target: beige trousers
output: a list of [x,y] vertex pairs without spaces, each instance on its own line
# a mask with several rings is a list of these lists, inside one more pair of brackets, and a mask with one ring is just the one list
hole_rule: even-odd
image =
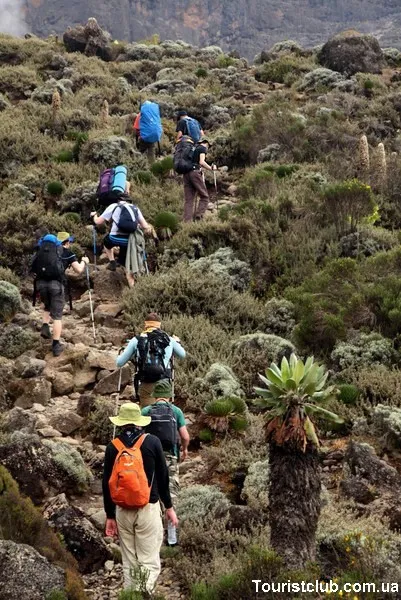
[[146,582],[146,591],[152,593],[161,570],[160,551],[163,539],[163,527],[160,503],[158,502],[153,504],[149,503],[144,508],[129,510],[117,507],[116,514],[123,567],[124,579],[124,588],[131,588],[137,591],[143,591],[136,576],[140,568]]
[[152,397],[153,390],[155,385],[155,383],[140,383],[139,388],[139,392],[140,404],[141,408],[143,408],[155,402],[155,398]]

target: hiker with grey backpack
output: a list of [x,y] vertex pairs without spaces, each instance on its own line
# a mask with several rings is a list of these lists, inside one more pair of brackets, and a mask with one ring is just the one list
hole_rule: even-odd
[[[172,384],[167,380],[161,380],[155,384],[152,394],[155,402],[141,409],[141,415],[151,417],[151,421],[149,425],[145,427],[145,431],[159,438],[162,446],[169,472],[169,486],[172,502],[175,503],[180,490],[179,481],[179,463],[187,458],[190,438],[186,425],[185,416],[180,408],[172,404],[173,396],[173,391]],[[175,525],[170,521],[167,522],[167,544],[174,547],[177,543],[177,530]]]

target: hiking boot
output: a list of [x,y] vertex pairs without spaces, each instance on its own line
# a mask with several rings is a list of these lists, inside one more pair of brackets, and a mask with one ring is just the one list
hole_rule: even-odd
[[58,357],[64,350],[64,346],[58,341],[54,342],[53,341],[52,352],[53,352],[53,356]]
[[106,268],[111,271],[116,271],[117,265],[115,260],[111,260],[113,261],[110,261]]
[[49,324],[43,322],[40,332],[41,337],[45,339],[49,339],[51,338],[51,334]]

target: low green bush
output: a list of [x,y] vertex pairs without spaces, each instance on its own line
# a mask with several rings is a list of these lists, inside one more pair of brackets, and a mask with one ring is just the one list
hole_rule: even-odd
[[21,296],[19,291],[17,287],[8,281],[0,280],[0,322],[8,321],[12,319],[19,310],[21,310]]
[[60,197],[64,190],[64,186],[62,182],[58,181],[51,181],[46,185],[46,189],[47,193],[51,196]]
[[150,185],[153,183],[154,179],[152,172],[143,170],[139,170],[133,175],[133,179],[137,182],[146,185]]
[[59,163],[61,163],[74,162],[75,158],[74,159],[74,154],[72,150],[61,150],[54,158],[54,160]]
[[10,269],[6,267],[0,267],[0,281],[4,281],[9,283],[19,288],[21,282],[20,281],[19,277]]
[[167,156],[162,159],[156,161],[152,164],[151,169],[152,174],[158,177],[165,177],[173,168],[173,156]]
[[14,324],[0,325],[0,356],[3,356],[7,358],[13,359],[18,357],[25,352],[34,348],[39,339],[38,334]]
[[371,188],[367,185],[355,179],[333,184],[325,187],[322,193],[322,208],[327,219],[334,224],[338,232],[342,234],[348,231],[352,232],[364,218],[372,217],[374,215],[376,203]]

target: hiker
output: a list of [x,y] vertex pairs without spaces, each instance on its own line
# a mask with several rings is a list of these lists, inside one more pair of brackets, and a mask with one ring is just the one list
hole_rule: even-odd
[[[208,207],[209,201],[209,196],[204,179],[202,169],[213,171],[217,169],[216,165],[209,165],[206,161],[207,152],[211,145],[208,139],[202,137],[199,143],[195,144],[191,153],[188,158],[190,162],[189,167],[191,169],[183,174],[184,192],[184,222],[197,221],[203,219],[205,213]],[[195,201],[197,194],[200,200],[195,208]],[[184,137],[180,143],[187,143]]]
[[[59,232],[57,236],[50,234],[45,235],[39,242],[37,251],[33,259],[31,270],[36,276],[34,284],[34,302],[36,295],[36,291],[39,292],[40,298],[44,305],[43,320],[40,334],[45,340],[53,337],[52,350],[54,356],[59,356],[65,348],[60,342],[62,327],[62,318],[65,301],[64,289],[66,281],[65,270],[71,266],[76,273],[82,274],[89,260],[85,255],[79,263],[76,256],[72,251],[70,246],[74,239],[68,232]],[[51,335],[49,324],[51,318],[53,322],[53,331]]]
[[[99,225],[112,221],[110,233],[106,235],[103,242],[105,251],[109,261],[107,268],[112,271],[116,270],[117,266],[114,254],[114,247],[119,247],[118,263],[124,267],[129,287],[133,287],[135,282],[135,274],[140,274],[143,270],[145,259],[145,244],[142,229],[144,233],[151,234],[153,230],[152,226],[145,220],[140,209],[131,203],[129,195],[130,187],[130,183],[126,181],[125,188],[125,193],[119,195],[113,203],[108,206],[99,217],[96,212],[91,212],[95,225]],[[134,239],[131,243],[131,234],[134,234]]]
[[[167,380],[161,380],[155,384],[152,396],[154,399],[154,403],[141,409],[142,416],[150,416],[152,421],[144,430],[159,438],[161,442],[169,471],[170,493],[173,503],[177,497],[179,492],[179,466],[180,458],[183,462],[188,457],[188,449],[190,438],[185,422],[185,416],[180,408],[171,403],[173,396],[173,391],[171,383]],[[176,527],[169,521],[167,525],[167,545],[172,546],[177,545],[177,536]],[[180,455],[180,445],[183,450]]]
[[150,424],[151,418],[141,415],[139,406],[131,402],[122,405],[117,416],[110,417],[110,421],[121,429],[120,434],[106,447],[102,487],[106,518],[105,535],[111,537],[119,537],[122,558],[125,588],[135,589],[139,585],[135,578],[139,568],[146,579],[146,589],[151,595],[161,570],[160,551],[163,539],[163,527],[159,499],[163,503],[167,518],[175,528],[178,522],[172,503],[169,488],[169,478],[167,466],[160,440],[153,435],[144,433],[143,428]]
[[134,382],[136,397],[140,401],[141,407],[147,406],[153,402],[152,394],[155,383],[163,379],[171,380],[172,376],[171,361],[174,355],[180,358],[185,358],[186,353],[180,342],[179,338],[175,336],[170,337],[168,334],[161,330],[161,318],[155,313],[151,313],[146,317],[144,329],[140,335],[136,336],[131,339],[123,352],[118,357],[116,361],[117,367],[122,368],[130,359],[135,361],[137,369]]
[[186,110],[180,110],[177,114],[177,124],[176,128],[177,136],[177,142],[184,136],[188,136],[196,143],[204,136],[204,132],[197,120],[189,116]]
[[133,127],[135,135],[137,148],[142,153],[146,153],[149,163],[152,164],[155,160],[155,144],[160,142],[163,130],[161,122],[159,105],[155,102],[145,101],[141,106],[140,110],[135,119]]

